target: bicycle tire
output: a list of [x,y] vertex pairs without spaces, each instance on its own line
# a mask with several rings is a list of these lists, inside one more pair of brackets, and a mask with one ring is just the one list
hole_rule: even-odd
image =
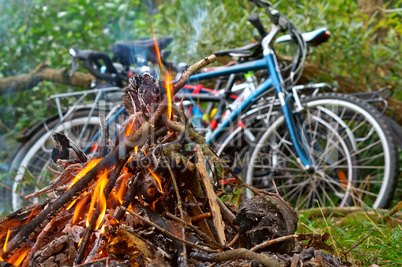
[[[336,93],[324,93],[314,96],[307,96],[301,101],[304,108],[303,113],[318,114],[330,123],[337,124],[337,129],[342,130],[341,135],[344,140],[348,140],[353,147],[351,156],[354,163],[350,166],[354,169],[353,173],[354,177],[347,177],[352,186],[350,190],[350,199],[345,199],[349,196],[343,192],[343,199],[334,204],[345,206],[352,204],[359,205],[368,205],[374,208],[386,208],[390,203],[394,193],[399,171],[399,160],[396,145],[393,141],[389,128],[383,117],[374,107],[359,99],[353,96]],[[278,135],[278,129],[283,126],[283,117],[279,117],[274,124],[270,125],[266,132],[258,142],[257,147],[250,153],[253,160],[262,155],[262,149],[267,142],[268,138],[273,138],[273,134]],[[251,184],[256,184],[255,170],[259,170],[254,168],[253,163],[242,172],[246,181]],[[332,168],[336,170],[335,166],[339,169],[343,169],[342,161],[330,163],[327,169]],[[328,183],[333,185],[337,183],[339,188],[343,188],[341,182],[335,182],[335,178],[326,177]],[[265,189],[273,191],[272,186]],[[300,188],[304,187],[301,182],[299,184]],[[274,176],[271,173],[271,179],[274,180]],[[274,156],[273,151],[269,156]],[[326,191],[324,187],[322,194]]]
[[[106,111],[95,110],[90,118],[89,116],[90,110],[78,110],[62,123],[58,125],[59,120],[54,121],[45,127],[41,129],[27,142],[21,147],[11,162],[10,167],[9,178],[12,189],[6,187],[4,193],[6,200],[7,206],[11,206],[15,210],[30,203],[38,201],[37,198],[26,202],[22,197],[38,189],[37,183],[46,186],[50,180],[49,174],[46,177],[46,166],[53,165],[50,158],[51,151],[54,146],[50,138],[52,133],[56,131],[64,132],[74,143],[77,143],[76,137],[84,124],[88,121],[88,128],[85,132],[85,135],[82,139],[82,141],[90,140],[99,129],[99,122],[98,115]],[[28,184],[26,180],[28,175],[32,174],[31,178],[35,179],[35,183],[31,180]],[[84,144],[80,143],[79,147],[83,148]]]

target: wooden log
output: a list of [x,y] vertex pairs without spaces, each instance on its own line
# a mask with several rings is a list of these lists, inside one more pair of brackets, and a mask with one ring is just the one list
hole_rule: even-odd
[[37,85],[42,81],[45,80],[57,83],[81,87],[86,88],[90,88],[91,81],[95,78],[90,74],[79,72],[75,72],[71,77],[69,76],[70,70],[66,68],[62,69],[53,69],[49,67],[46,63],[40,63],[34,70],[27,74],[23,74],[11,77],[7,77],[0,80],[0,94],[4,94],[11,91],[22,91],[30,89]]
[[227,244],[226,243],[225,228],[225,224],[223,221],[221,212],[220,207],[217,201],[215,192],[212,185],[207,171],[205,167],[204,161],[205,159],[200,145],[197,144],[197,153],[198,161],[196,165],[197,167],[197,172],[204,186],[206,195],[207,196],[210,207],[215,228],[219,242],[223,245]]

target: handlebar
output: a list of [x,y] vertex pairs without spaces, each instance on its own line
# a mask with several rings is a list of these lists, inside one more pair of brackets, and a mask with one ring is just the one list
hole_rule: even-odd
[[267,34],[267,33],[264,28],[258,14],[256,13],[252,13],[249,18],[249,22],[256,28],[261,36],[261,39],[265,37]]
[[[111,60],[109,56],[105,53],[97,51],[91,50],[79,50],[77,46],[73,46],[70,50],[70,54],[71,54],[73,58],[72,69],[72,73],[69,74],[72,75],[75,71],[77,69],[76,60],[82,60],[85,68],[93,75],[98,79],[109,81],[113,81],[117,82],[118,73]],[[101,71],[102,66],[105,66],[106,68],[105,72]],[[103,64],[100,62],[103,61]]]
[[288,19],[276,10],[271,10],[270,6],[271,6],[270,2],[265,0],[250,0],[260,7],[263,7],[266,11],[273,25],[269,33],[266,33],[264,28],[257,14],[251,14],[249,20],[258,30],[262,37],[261,44],[264,50],[264,54],[267,53],[274,53],[270,47],[270,45],[276,35],[280,31],[284,32],[288,31],[291,38],[297,45],[297,50],[292,62],[289,77],[284,83],[286,87],[292,87],[300,78],[305,58],[307,54],[307,45],[300,32],[296,30],[296,29],[289,19]]

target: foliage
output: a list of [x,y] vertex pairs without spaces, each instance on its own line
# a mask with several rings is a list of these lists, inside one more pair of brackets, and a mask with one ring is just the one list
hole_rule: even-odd
[[332,216],[325,219],[321,218],[313,219],[308,219],[309,213],[307,212],[299,216],[298,232],[303,233],[307,233],[314,231],[323,234],[327,231],[331,236],[327,242],[335,248],[335,256],[343,257],[341,252],[343,247],[344,252],[363,239],[374,229],[374,233],[361,244],[355,248],[347,255],[348,261],[352,263],[352,266],[370,266],[373,264],[380,266],[400,266],[402,263],[402,244],[400,241],[402,237],[402,229],[401,225],[393,226],[382,222],[378,223],[374,221],[378,218],[371,218],[367,216],[362,216],[365,218],[337,218]]
[[[49,0],[22,0],[12,1],[0,0],[0,46],[0,57],[2,61],[0,65],[0,78],[28,72],[41,62],[47,62],[55,68],[69,65],[68,48],[75,44],[82,49],[92,49],[109,52],[114,40],[131,40],[152,36],[152,25],[158,37],[171,36],[175,38],[174,44],[170,46],[173,60],[190,63],[215,51],[244,45],[253,41],[253,34],[257,33],[248,22],[248,16],[254,12],[259,12],[264,25],[268,28],[270,23],[265,13],[249,1],[243,0],[225,0],[221,1],[199,0],[172,0],[168,1],[112,0],[108,1],[92,0]],[[387,84],[394,85],[397,89],[401,86],[400,75],[402,68],[400,37],[402,32],[401,13],[395,12],[386,12],[379,20],[374,16],[370,18],[360,12],[355,1],[320,0],[316,1],[276,0],[273,6],[290,18],[302,31],[308,31],[326,25],[333,35],[331,41],[314,50],[309,60],[320,63],[334,75],[348,76],[372,89]],[[77,89],[50,85],[43,82],[34,94],[29,94],[14,92],[1,100],[2,113],[8,116],[0,119],[11,127],[16,122],[16,128],[20,130],[46,117],[52,111],[28,112],[39,106],[31,103],[45,100],[52,93]],[[387,1],[385,7],[390,9],[401,6],[402,0]],[[382,26],[389,29],[384,39],[377,39],[377,32]]]

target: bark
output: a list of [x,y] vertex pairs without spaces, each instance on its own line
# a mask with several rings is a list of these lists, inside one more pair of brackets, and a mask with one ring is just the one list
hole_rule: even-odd
[[[383,18],[383,14],[380,9],[384,6],[384,1],[382,0],[357,0],[357,2],[360,12],[368,16],[368,21],[374,16],[376,20],[375,19],[375,24],[380,20]],[[374,42],[378,42],[386,37],[388,30],[388,28],[384,27],[380,27],[376,30],[377,38],[374,38]]]
[[70,70],[66,68],[62,69],[53,69],[49,67],[46,63],[40,63],[34,70],[27,74],[23,74],[11,77],[0,79],[0,95],[12,91],[22,91],[30,89],[37,85],[44,80],[51,81],[55,83],[59,83],[81,87],[88,88],[90,87],[91,81],[95,78],[91,75],[86,73],[79,72],[75,72],[70,78],[69,74]]

